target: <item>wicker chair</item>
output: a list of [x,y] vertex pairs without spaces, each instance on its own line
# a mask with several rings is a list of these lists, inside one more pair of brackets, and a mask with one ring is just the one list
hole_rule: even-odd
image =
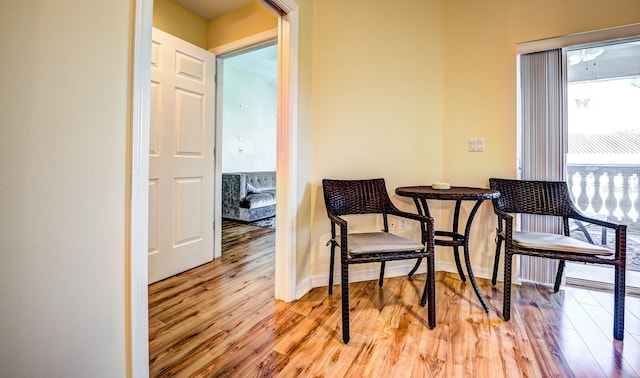
[[[420,304],[424,306],[428,298],[428,328],[435,328],[435,280],[434,257],[434,235],[433,218],[401,211],[393,205],[386,189],[384,179],[356,180],[334,180],[324,179],[323,184],[324,197],[331,228],[331,240],[326,244],[331,246],[330,270],[328,292],[332,295],[333,285],[333,273],[335,250],[339,247],[341,262],[342,311],[342,327],[344,344],[349,342],[349,265],[374,262],[381,262],[379,284],[381,288],[383,281],[385,262],[394,260],[427,258],[427,275]],[[384,228],[381,232],[361,233],[349,233],[347,222],[342,216],[354,214],[382,215]],[[420,223],[421,231],[421,241],[419,242],[389,233],[388,222],[388,215],[406,218]]]
[[[508,321],[510,317],[510,306],[512,257],[516,254],[556,259],[560,260],[554,287],[554,293],[559,290],[566,261],[572,261],[601,264],[613,266],[615,270],[614,295],[614,338],[622,341],[624,334],[625,272],[626,266],[626,226],[588,217],[578,211],[570,198],[567,183],[560,181],[536,181],[514,180],[490,178],[490,188],[500,191],[501,196],[493,200],[494,210],[498,218],[498,224],[496,241],[497,245],[493,271],[492,284],[496,284],[497,273],[501,244],[505,243],[503,318]],[[614,230],[616,235],[614,251],[569,237],[569,218]],[[511,214],[532,214],[561,217],[563,222],[564,235],[513,231],[513,218]]]

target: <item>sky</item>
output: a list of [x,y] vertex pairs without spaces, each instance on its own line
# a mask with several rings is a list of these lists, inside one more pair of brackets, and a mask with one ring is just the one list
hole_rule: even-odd
[[640,131],[640,77],[626,78],[575,83],[569,83],[568,88],[568,101],[569,133],[604,133],[615,130],[631,130]]

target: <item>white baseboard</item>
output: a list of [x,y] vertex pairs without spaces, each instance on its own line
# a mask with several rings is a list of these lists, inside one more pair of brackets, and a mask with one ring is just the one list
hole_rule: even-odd
[[[297,287],[297,298],[301,297],[313,288],[328,286],[329,280],[328,272],[324,274],[315,275],[301,282]],[[356,270],[350,270],[349,275],[349,282],[357,282],[375,280],[379,279],[379,265],[375,264],[378,266],[372,268]],[[411,263],[400,264],[386,267],[385,272],[385,278],[403,276],[407,275],[416,262],[412,261]],[[443,271],[457,274],[457,269],[455,263],[449,262],[436,262],[436,271]],[[492,276],[492,270],[484,268],[482,269],[474,269],[474,274],[476,278],[481,278],[490,280]],[[340,284],[340,276],[339,263],[334,272],[334,284]],[[426,273],[426,268],[424,261],[416,272],[416,274]],[[520,286],[521,283],[516,274],[512,275],[512,283]],[[502,281],[502,276],[500,273],[497,280]]]
[[308,277],[305,279],[300,283],[296,286],[296,300],[299,299],[307,293],[312,289],[314,288],[312,285],[312,277]]

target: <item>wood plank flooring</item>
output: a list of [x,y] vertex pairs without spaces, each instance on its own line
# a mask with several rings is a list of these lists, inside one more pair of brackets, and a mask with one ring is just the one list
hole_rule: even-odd
[[478,281],[492,308],[489,314],[484,313],[470,285],[463,284],[456,275],[439,272],[437,276],[437,327],[430,331],[426,326],[426,309],[419,306],[419,297],[425,275],[417,275],[413,280],[403,277],[385,279],[382,290],[375,281],[351,283],[351,342],[347,345],[342,344],[339,285],[329,297],[326,287],[313,289],[298,301],[289,304],[274,300],[274,230],[225,221],[223,228],[223,258],[149,286],[150,377],[298,377],[640,377],[640,298],[627,296],[625,340],[621,342],[612,340],[612,294],[569,287],[554,295],[547,286],[527,285],[514,287],[512,317],[509,322],[502,321],[502,285],[492,288],[489,281]]

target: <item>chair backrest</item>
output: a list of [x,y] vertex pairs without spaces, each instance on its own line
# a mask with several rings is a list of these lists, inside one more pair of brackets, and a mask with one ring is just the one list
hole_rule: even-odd
[[574,213],[574,207],[568,189],[566,182],[560,181],[542,181],[505,179],[491,178],[489,180],[490,188],[500,192],[500,197],[493,200],[494,206],[507,213],[523,213],[567,217]]
[[388,213],[395,208],[390,199],[387,192],[384,179],[378,178],[379,179],[355,180],[341,180],[323,179],[323,188],[325,203],[328,212],[331,212],[337,215],[360,214]]

